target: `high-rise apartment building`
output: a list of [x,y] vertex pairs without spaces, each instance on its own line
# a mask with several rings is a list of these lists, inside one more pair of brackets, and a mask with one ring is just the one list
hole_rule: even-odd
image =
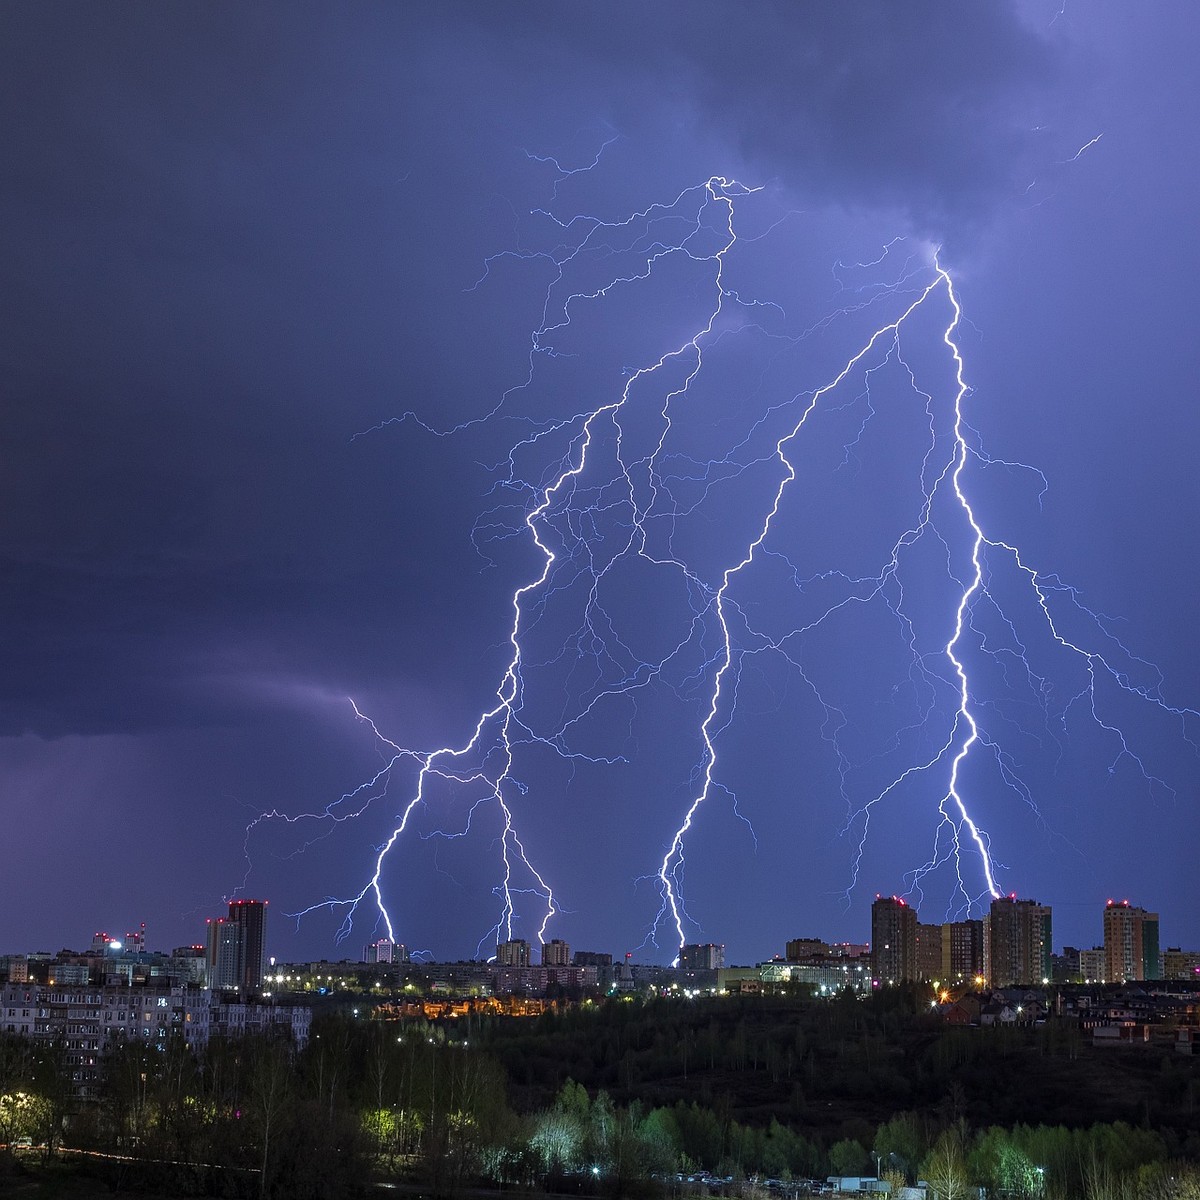
[[239,963],[237,986],[245,992],[261,992],[266,966],[265,920],[267,901],[251,900],[247,899],[230,901],[228,921],[239,927],[242,933],[241,959]]
[[362,962],[369,964],[401,964],[409,961],[408,953],[406,945],[394,942],[387,938],[382,938],[364,946]]
[[940,981],[945,979],[943,944],[943,927],[939,925],[925,924],[918,921],[916,925],[916,978],[927,981]]
[[230,990],[238,987],[243,941],[243,929],[238,925],[230,922],[225,918],[211,918],[206,921],[206,950],[207,986],[214,990]]
[[697,970],[717,970],[724,967],[724,944],[688,944],[681,948],[679,959],[679,966],[684,969]]
[[521,939],[513,939],[497,944],[495,962],[497,966],[520,967],[530,967],[530,946],[527,940]]
[[237,990],[244,993],[261,992],[266,965],[265,926],[266,901],[252,900],[230,901],[228,917],[207,920],[205,951],[208,987],[221,990]]
[[986,965],[984,957],[983,921],[978,919],[946,923],[942,925],[943,945],[943,978],[955,982],[970,981],[986,976]]
[[872,928],[871,951],[872,971],[875,978],[884,983],[896,983],[917,978],[917,912],[903,900],[896,897],[877,896],[872,906]]
[[988,951],[988,980],[993,987],[1041,983],[1051,977],[1052,909],[1033,900],[1018,900],[1014,894],[992,900],[986,932]]
[[568,966],[571,961],[571,954],[569,945],[561,939],[553,939],[541,945],[541,965],[546,966]]
[[1105,981],[1121,983],[1133,980],[1153,980],[1161,977],[1159,948],[1159,915],[1131,905],[1127,899],[1119,902],[1108,900],[1104,912]]

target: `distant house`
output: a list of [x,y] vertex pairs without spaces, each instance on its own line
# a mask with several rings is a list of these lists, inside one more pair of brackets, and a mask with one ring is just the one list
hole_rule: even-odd
[[979,1014],[983,1008],[983,1001],[973,992],[968,992],[967,996],[963,996],[952,1004],[942,1004],[942,1019],[949,1025],[979,1025]]
[[944,1021],[949,1025],[958,1026],[969,1026],[979,1024],[980,1019],[981,1005],[978,997],[972,995],[943,1006],[942,1013]]
[[1128,1047],[1151,1044],[1151,1029],[1147,1023],[1129,1021],[1118,1024],[1098,1025],[1092,1031],[1092,1042],[1094,1047]]

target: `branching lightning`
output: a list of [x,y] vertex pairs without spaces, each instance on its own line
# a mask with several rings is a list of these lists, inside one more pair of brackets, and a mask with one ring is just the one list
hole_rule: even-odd
[[[477,417],[446,429],[410,412],[401,417],[427,436],[447,439],[482,424],[520,429],[496,467],[496,503],[474,526],[479,551],[519,536],[536,552],[536,568],[511,592],[504,665],[493,693],[464,740],[432,749],[408,748],[386,737],[355,707],[384,752],[379,772],[323,809],[298,815],[264,812],[246,829],[247,843],[272,821],[314,828],[302,849],[383,801],[401,773],[412,770],[411,783],[388,836],[372,850],[366,881],[349,895],[309,905],[296,918],[324,909],[342,913],[341,939],[366,904],[394,940],[404,931],[385,898],[415,812],[437,806],[439,838],[468,838],[485,811],[495,829],[498,916],[479,943],[527,932],[544,941],[561,901],[518,827],[527,791],[517,762],[530,748],[601,769],[632,761],[623,745],[599,753],[589,743],[597,728],[611,729],[613,709],[657,688],[680,698],[695,715],[693,784],[666,840],[633,845],[659,897],[646,937],[680,946],[698,929],[685,900],[685,848],[715,796],[751,825],[722,769],[722,739],[736,723],[747,664],[767,656],[781,662],[820,707],[820,737],[830,753],[849,851],[848,898],[856,885],[874,818],[900,796],[921,792],[931,811],[933,838],[928,860],[907,873],[913,892],[944,867],[952,872],[954,905],[959,911],[1001,891],[1003,871],[981,816],[1012,797],[1037,812],[1038,802],[1006,740],[1018,692],[1031,698],[1051,742],[1066,737],[1068,719],[1081,710],[1114,749],[1109,772],[1128,762],[1148,787],[1171,795],[1171,786],[1148,767],[1117,712],[1119,696],[1174,720],[1186,739],[1195,711],[1167,703],[1155,672],[1114,637],[1111,620],[1087,608],[1074,589],[1036,568],[1014,542],[990,534],[975,493],[984,472],[1025,472],[1047,486],[1041,471],[988,455],[966,412],[971,395],[959,335],[964,316],[953,278],[936,249],[889,241],[877,259],[834,266],[837,293],[832,311],[793,330],[785,306],[756,297],[730,267],[739,252],[800,220],[787,211],[740,236],[740,210],[763,199],[760,190],[716,175],[666,201],[615,219],[537,209],[531,216],[548,235],[539,249],[504,252],[489,260],[475,288],[485,288],[500,265],[550,270],[525,377]],[[850,472],[878,414],[902,402],[920,422],[928,441],[910,465],[917,500],[873,572],[797,562],[789,540],[802,516],[791,494],[814,473],[804,464],[840,418],[850,422],[831,470]],[[876,609],[898,630],[909,714],[863,757],[847,746],[848,715],[812,662],[813,641]],[[563,413],[544,403],[538,387],[544,373],[573,358],[595,310],[653,287],[666,275],[696,312],[638,340],[657,347],[621,372],[620,385]],[[762,349],[762,376],[778,361],[811,373],[805,351],[845,323],[872,321],[818,387],[769,398],[738,425],[719,454],[705,456],[695,430],[725,420],[704,386],[713,356],[748,340]],[[631,563],[682,601],[660,623],[671,630],[652,655],[636,648],[638,630],[610,595]],[[1051,644],[1083,670],[1065,703],[1029,651],[1032,640]],[[728,496],[745,494],[728,527],[744,528],[741,540],[698,551],[693,523],[723,515]],[[927,598],[912,599],[932,556],[944,607],[931,615]],[[555,171],[554,200],[565,180],[597,170],[607,142],[590,165],[566,170],[551,156],[528,156]],[[896,277],[849,287],[843,278],[902,262]],[[915,365],[931,356],[928,327],[936,329],[941,364]],[[750,369],[741,399],[753,398],[761,382]],[[1002,680],[1007,698],[988,692],[992,673]],[[876,398],[881,379],[901,395]],[[864,788],[872,770],[887,769],[880,782]],[[757,600],[774,587],[771,606]]]

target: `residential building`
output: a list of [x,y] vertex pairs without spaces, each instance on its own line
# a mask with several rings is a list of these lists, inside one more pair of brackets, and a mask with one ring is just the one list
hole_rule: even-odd
[[223,918],[208,918],[206,922],[206,950],[207,986],[215,990],[230,990],[238,987],[243,950],[244,931],[242,927]]
[[869,943],[836,942],[829,945],[829,954],[835,958],[857,958],[870,959],[871,948]]
[[494,976],[494,992],[496,996],[504,996],[519,992],[536,997],[545,995],[548,990],[559,988],[575,991],[594,989],[597,985],[597,968],[593,966],[574,966],[570,965],[552,966],[531,966],[527,963],[523,966],[497,966]]
[[363,950],[363,962],[370,964],[401,964],[409,961],[408,948],[403,944],[394,942],[387,938],[382,938],[366,945]]
[[496,948],[495,962],[497,966],[523,968],[531,966],[529,942],[523,939],[513,939],[508,941],[499,943]]
[[29,978],[29,964],[25,955],[8,955],[0,957],[0,970],[6,977],[9,982],[27,982]]
[[983,920],[968,920],[942,924],[943,979],[954,982],[971,981],[986,976],[983,940]]
[[718,970],[724,967],[724,944],[688,944],[681,947],[678,963],[679,967],[686,970]]
[[10,984],[0,989],[0,1019],[5,1030],[41,1042],[61,1042],[65,1063],[77,1095],[86,1098],[96,1094],[104,1049],[115,1039],[141,1040],[163,1051],[171,1038],[180,1036],[190,1046],[201,1046],[207,1041],[211,998],[207,990],[176,987],[162,989],[69,985]]
[[1079,978],[1085,983],[1102,983],[1107,982],[1106,971],[1106,955],[1103,947],[1096,947],[1089,949],[1080,949],[1079,954]]
[[805,937],[792,939],[786,943],[785,954],[787,962],[802,962],[818,957],[828,957],[832,951],[830,945],[822,939]]
[[882,983],[891,984],[917,979],[917,912],[903,900],[897,897],[877,896],[872,906],[871,962],[874,978]]
[[571,954],[569,945],[565,941],[555,938],[541,945],[541,965],[546,966],[568,966],[571,962]]
[[943,942],[943,927],[939,924],[927,924],[917,921],[916,926],[916,973],[915,978],[927,981],[945,981],[947,974],[944,963]]
[[613,958],[611,953],[578,950],[573,953],[572,961],[575,966],[592,966],[598,968],[611,968],[613,964]]
[[1103,922],[1104,928],[1105,978],[1110,982],[1153,980],[1161,977],[1159,954],[1159,915],[1131,905],[1128,900],[1118,901],[1109,900],[1105,906]]
[[988,980],[993,989],[1023,984],[1034,984],[1049,980],[1051,972],[1052,909],[1031,899],[1017,899],[1015,893],[994,899],[990,907],[987,928],[988,954]]
[[179,1038],[191,1049],[202,1049],[212,1033],[260,1033],[284,1027],[298,1047],[306,1043],[312,1011],[309,1007],[220,1001],[208,989],[174,985],[162,987],[14,984],[0,986],[0,1029],[37,1042],[58,1042],[63,1048],[65,1063],[77,1098],[93,1098],[98,1094],[104,1052],[116,1041],[140,1041],[164,1052],[171,1041]]
[[1167,948],[1162,955],[1162,975],[1163,979],[1180,980],[1187,979],[1200,980],[1200,951],[1185,951],[1179,948]]
[[267,901],[240,899],[229,902],[228,920],[242,931],[241,940],[241,953],[238,965],[236,986],[244,993],[261,993],[266,966],[265,922]]

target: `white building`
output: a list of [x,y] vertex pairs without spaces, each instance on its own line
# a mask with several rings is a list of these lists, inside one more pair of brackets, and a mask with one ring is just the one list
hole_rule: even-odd
[[162,988],[148,987],[10,983],[0,987],[0,1030],[39,1041],[62,1041],[66,1062],[78,1095],[90,1097],[99,1078],[102,1054],[115,1042],[137,1040],[164,1052],[172,1039],[180,1038],[193,1050],[203,1049],[212,1033],[258,1033],[284,1026],[299,1047],[307,1041],[312,1013],[309,1007],[243,1003],[223,1004],[206,988],[177,985]]

